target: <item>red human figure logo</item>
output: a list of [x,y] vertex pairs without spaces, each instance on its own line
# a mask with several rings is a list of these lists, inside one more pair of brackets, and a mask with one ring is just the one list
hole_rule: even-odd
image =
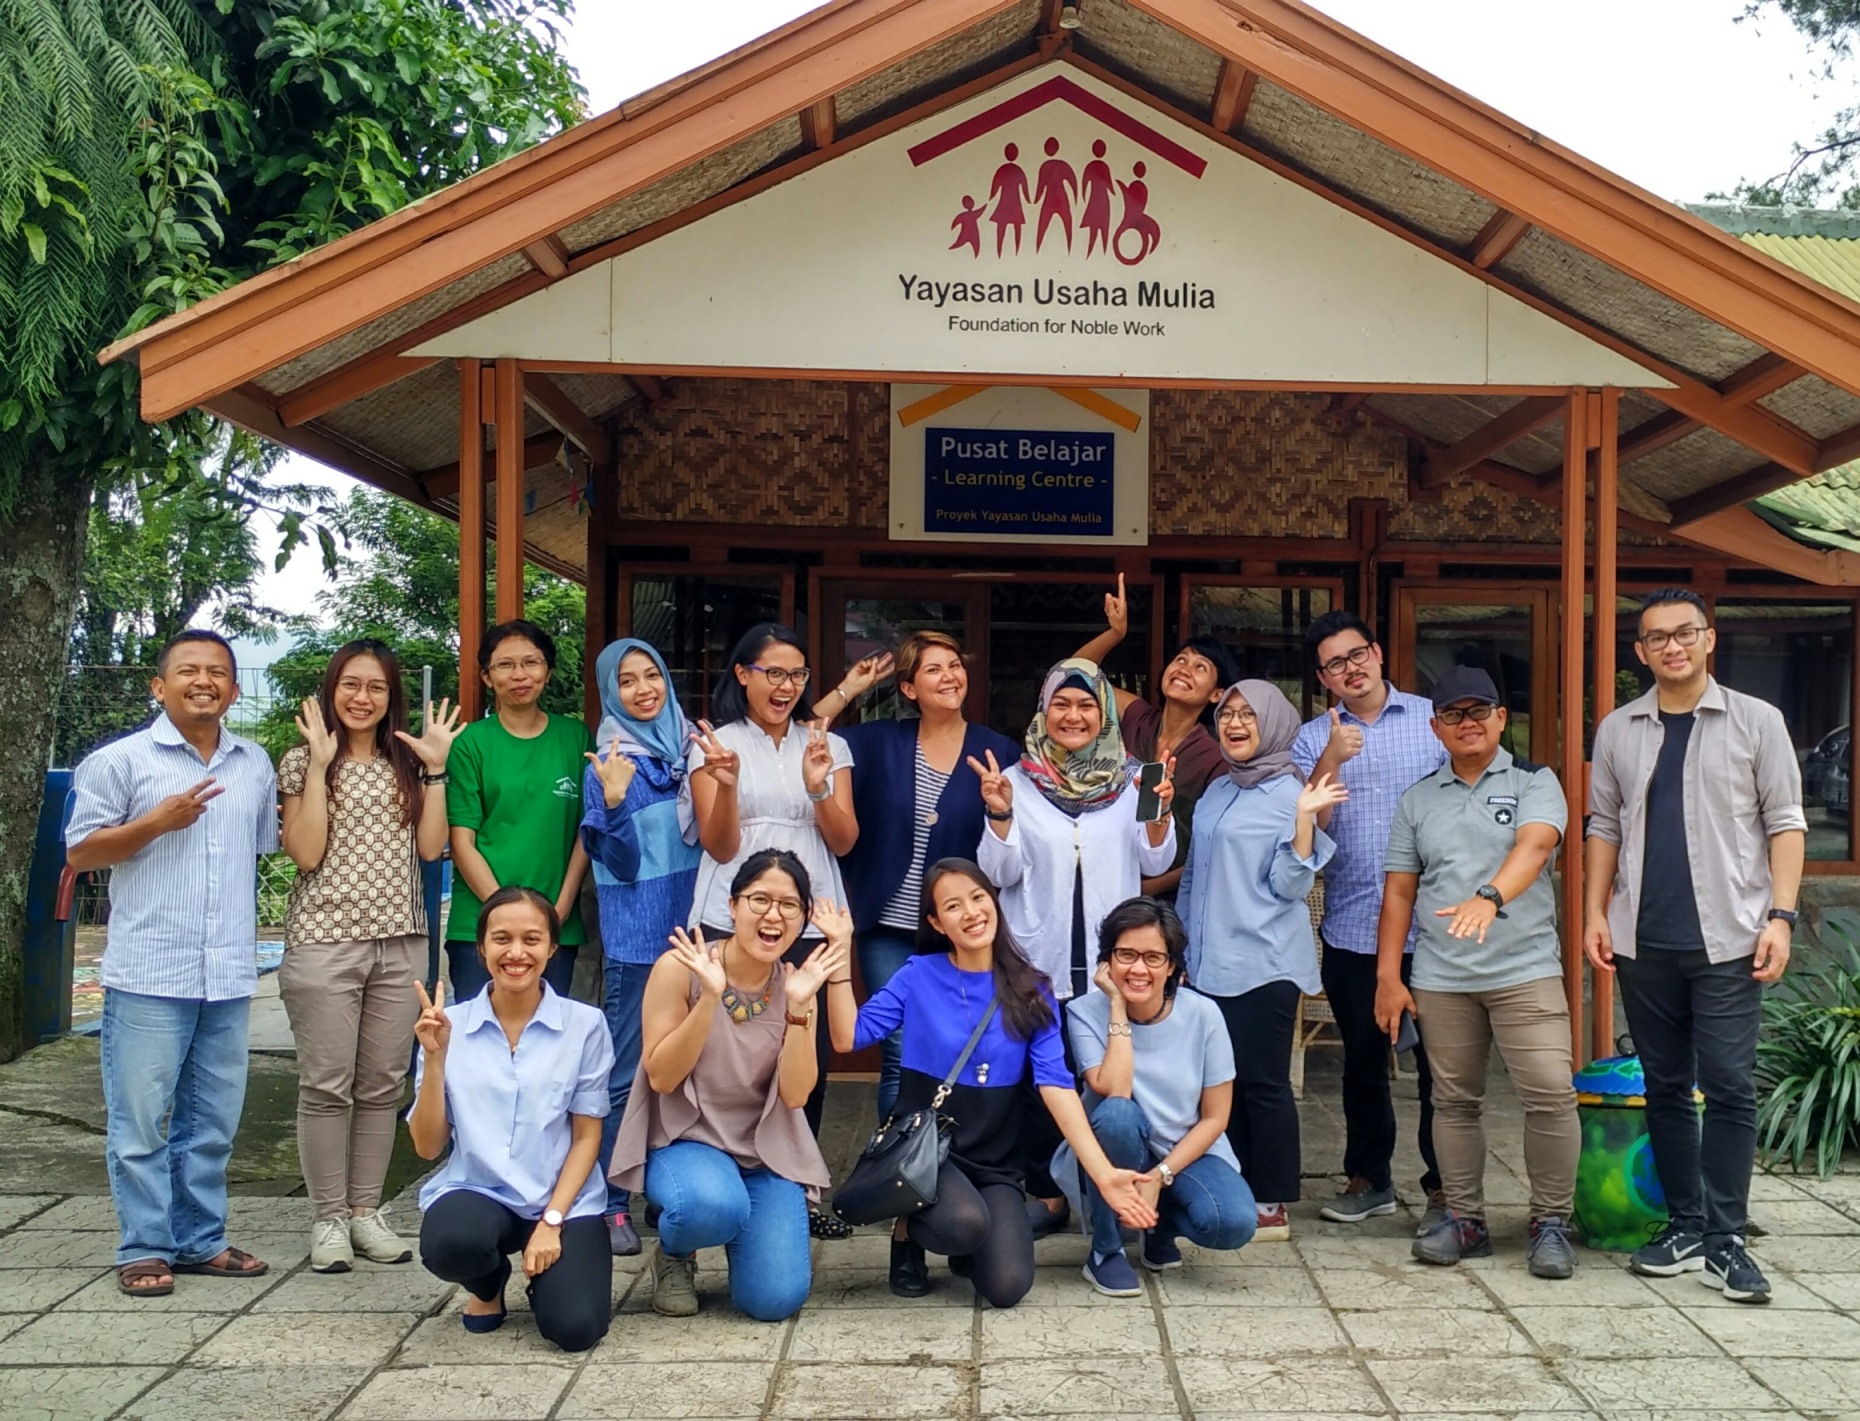
[[973,197],[965,195],[962,200],[962,210],[958,212],[950,224],[957,234],[949,249],[953,251],[964,246],[969,246],[977,259],[981,254],[981,236],[979,228],[984,215],[982,209],[977,206]]
[[1050,223],[1057,218],[1063,228],[1067,250],[1071,249],[1073,237],[1072,202],[1078,190],[1078,180],[1071,165],[1058,157],[1060,144],[1057,138],[1049,136],[1044,145],[1047,160],[1040,166],[1034,196],[1040,207],[1036,235],[1036,251],[1042,247]]
[[1114,185],[1110,169],[1104,161],[1106,146],[1103,140],[1095,140],[1092,146],[1093,160],[1085,166],[1082,177],[1081,190],[1084,201],[1079,227],[1088,237],[1086,257],[1090,257],[1100,245],[1109,251],[1111,244],[1110,222],[1112,193]]
[[[1148,196],[1147,184],[1143,181],[1146,171],[1145,165],[1139,161],[1133,165],[1133,181],[1117,183],[1125,202],[1123,214],[1111,243],[1111,251],[1120,263],[1133,266],[1145,259],[1160,243],[1160,226],[1146,211]],[[1139,238],[1135,256],[1126,255],[1122,240],[1127,233],[1133,233]]]
[[990,197],[994,204],[988,218],[997,227],[997,257],[1003,256],[1007,230],[1013,228],[1016,253],[1020,251],[1022,234],[1026,220],[1025,203],[1029,195],[1026,175],[1015,160],[1019,157],[1017,145],[1009,142],[1004,149],[1005,162],[997,169],[991,184]]

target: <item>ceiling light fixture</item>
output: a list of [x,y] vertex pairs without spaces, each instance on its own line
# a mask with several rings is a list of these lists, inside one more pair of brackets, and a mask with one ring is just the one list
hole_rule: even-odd
[[1068,0],[1061,8],[1058,20],[1058,27],[1063,30],[1078,30],[1082,24],[1078,4]]

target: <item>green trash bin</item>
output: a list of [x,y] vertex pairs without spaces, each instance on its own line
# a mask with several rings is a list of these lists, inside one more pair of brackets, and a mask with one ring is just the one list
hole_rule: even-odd
[[1637,1055],[1601,1058],[1573,1075],[1583,1138],[1575,1194],[1575,1212],[1588,1246],[1603,1250],[1633,1250],[1656,1236],[1669,1219],[1665,1196],[1655,1165],[1645,1117],[1644,1076]]

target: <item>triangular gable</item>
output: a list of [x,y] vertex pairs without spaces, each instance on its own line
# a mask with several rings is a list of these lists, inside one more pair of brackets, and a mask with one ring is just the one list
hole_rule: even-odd
[[1257,382],[1288,385],[1664,386],[1662,378],[1448,263],[1062,62],[1037,69],[636,248],[417,348],[415,355],[602,362],[657,368],[1026,376],[1141,382]]

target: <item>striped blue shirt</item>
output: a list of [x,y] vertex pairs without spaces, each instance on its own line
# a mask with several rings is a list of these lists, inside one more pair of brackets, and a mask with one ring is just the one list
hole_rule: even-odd
[[100,975],[104,988],[168,998],[214,1001],[242,999],[256,993],[256,858],[280,848],[274,767],[261,747],[222,728],[216,752],[205,762],[164,713],[148,727],[97,749],[78,766],[74,779],[74,806],[65,841],[74,845],[99,830],[124,825],[211,775],[223,790],[190,827],[163,834],[110,870],[111,914]]
[[[1350,792],[1348,800],[1334,808],[1327,832],[1337,849],[1325,870],[1325,909],[1321,932],[1326,946],[1360,954],[1375,954],[1384,878],[1384,858],[1395,813],[1405,790],[1446,762],[1449,756],[1430,725],[1433,712],[1429,699],[1390,687],[1384,707],[1373,723],[1364,721],[1343,707],[1340,719],[1363,730],[1363,751],[1343,765],[1339,776]],[[1301,772],[1308,777],[1328,744],[1331,724],[1328,712],[1304,724],[1294,741],[1292,755]],[[1412,952],[1415,940],[1411,929],[1407,949]]]

